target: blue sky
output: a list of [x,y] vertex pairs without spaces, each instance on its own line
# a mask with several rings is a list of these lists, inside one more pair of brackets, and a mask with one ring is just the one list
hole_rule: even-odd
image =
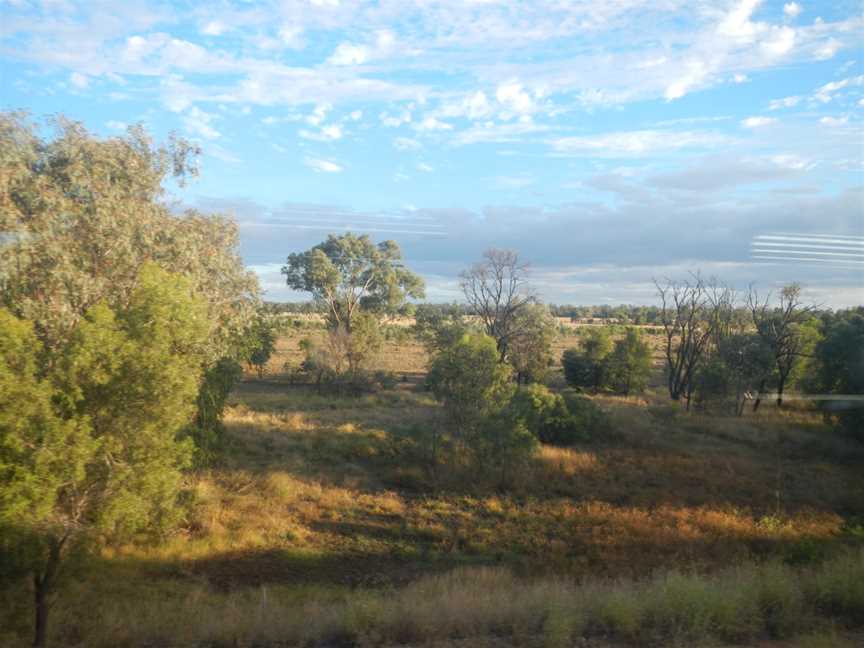
[[61,112],[105,136],[120,134],[128,124],[143,122],[159,139],[174,130],[202,145],[201,179],[174,195],[183,205],[233,214],[240,224],[243,259],[258,272],[270,299],[296,299],[283,285],[278,271],[287,254],[310,247],[331,231],[363,231],[399,242],[410,265],[426,276],[432,301],[459,299],[457,273],[491,246],[516,248],[531,263],[538,290],[548,301],[575,303],[652,303],[652,277],[681,276],[697,268],[742,287],[753,281],[768,289],[798,279],[819,303],[837,306],[864,303],[864,21],[858,1],[658,0],[381,0],[313,0],[193,3],[0,0],[0,108],[29,110],[36,116]]

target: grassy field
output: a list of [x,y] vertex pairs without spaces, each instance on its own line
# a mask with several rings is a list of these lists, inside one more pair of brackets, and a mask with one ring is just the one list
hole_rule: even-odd
[[[507,488],[492,488],[459,471],[433,480],[413,452],[417,427],[434,425],[440,408],[420,384],[427,360],[423,346],[410,340],[388,345],[374,368],[398,373],[397,388],[356,398],[317,394],[312,387],[290,382],[283,368],[299,363],[298,334],[282,340],[263,380],[249,374],[233,393],[226,419],[228,450],[218,465],[189,475],[189,517],[181,531],[157,545],[114,548],[71,573],[53,612],[54,646],[444,645],[448,646],[693,645],[838,646],[859,644],[856,625],[864,619],[864,554],[855,540],[864,512],[864,448],[840,440],[810,411],[766,407],[741,419],[680,411],[663,397],[660,372],[648,393],[638,398],[593,397],[612,419],[612,433],[580,448],[544,448]],[[17,646],[29,627],[29,600],[19,588],[3,595],[3,645]],[[560,348],[578,343],[570,334],[557,342]]]

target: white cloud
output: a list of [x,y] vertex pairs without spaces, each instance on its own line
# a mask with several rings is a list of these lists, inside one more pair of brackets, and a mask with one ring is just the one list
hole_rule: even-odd
[[818,60],[827,60],[833,58],[841,46],[840,42],[833,38],[831,38],[827,41],[815,51],[815,55]]
[[803,99],[799,96],[790,96],[779,99],[771,100],[768,107],[771,111],[786,108],[790,108],[795,106]]
[[778,121],[776,118],[761,116],[752,116],[741,121],[741,125],[747,128],[758,128],[774,124]]
[[749,81],[749,77],[747,75],[739,73],[735,73],[733,77],[733,82],[737,84],[741,84],[746,82]]
[[325,62],[335,66],[351,66],[362,65],[372,60],[379,59],[389,56],[397,49],[396,36],[391,30],[383,29],[376,31],[374,41],[370,44],[359,44],[348,42],[343,42],[338,45],[331,56]]
[[419,171],[426,172],[430,172],[434,171],[433,167],[426,163],[421,162],[416,165],[416,166]]
[[320,125],[325,119],[327,115],[332,109],[332,105],[328,102],[324,102],[316,105],[311,114],[308,115],[305,119],[306,122],[311,125],[316,126]]
[[784,15],[790,18],[794,18],[801,14],[803,10],[801,5],[796,2],[790,2],[783,5],[783,11]]
[[861,86],[864,82],[864,74],[859,76],[846,78],[839,81],[830,82],[819,87],[814,93],[813,98],[818,101],[823,103],[827,103],[831,101],[835,93],[848,87],[855,86]]
[[338,173],[343,171],[343,167],[339,164],[335,162],[323,159],[308,157],[303,160],[305,165],[317,172],[326,173]]
[[778,27],[771,26],[769,36],[761,43],[761,47],[764,52],[770,56],[775,57],[779,57],[790,52],[794,46],[796,39],[796,30],[788,26]]
[[492,107],[486,95],[483,91],[478,91],[467,97],[464,101],[465,114],[469,119],[473,120],[485,117],[491,113]]
[[216,115],[204,111],[194,106],[184,114],[182,120],[187,130],[193,134],[198,135],[207,139],[216,139],[222,135],[212,126],[212,122],[217,119]]
[[126,130],[127,126],[125,122],[113,120],[109,120],[106,124],[107,128],[114,130],[121,131]]
[[84,74],[77,72],[72,72],[69,78],[70,82],[75,88],[80,89],[85,89],[89,86],[90,80],[88,76]]
[[393,140],[393,146],[397,149],[403,151],[418,150],[422,148],[421,143],[416,140],[410,138],[402,137],[398,137]]
[[226,27],[221,21],[217,20],[211,20],[205,24],[201,29],[201,33],[205,35],[212,36],[219,36],[226,31]]
[[300,137],[310,140],[319,141],[335,141],[341,139],[343,136],[343,132],[341,126],[333,124],[323,126],[317,131],[309,131],[302,128],[299,132]]
[[719,145],[726,140],[723,136],[711,132],[682,131],[640,130],[607,133],[590,136],[565,137],[549,141],[554,150],[561,153],[593,155],[600,157],[637,156],[658,152],[692,148],[701,148]]
[[710,71],[707,65],[702,60],[691,60],[685,64],[683,74],[665,88],[664,97],[669,101],[681,98],[692,89],[708,78]]
[[442,121],[433,116],[427,116],[422,121],[415,125],[415,129],[422,131],[429,131],[452,130],[453,126],[450,124]]
[[523,139],[528,135],[550,130],[550,126],[522,120],[503,122],[495,122],[490,120],[473,126],[454,135],[451,141],[453,145],[459,146],[485,142],[515,142]]
[[286,47],[297,49],[303,48],[304,43],[302,37],[304,31],[301,26],[295,25],[283,24],[279,29],[277,33],[280,41]]
[[819,123],[825,126],[836,127],[846,125],[848,122],[848,116],[838,117],[825,116],[825,117],[820,118]]
[[410,123],[412,120],[412,116],[410,111],[406,110],[399,115],[391,115],[386,112],[384,112],[379,115],[379,119],[384,126],[392,128],[396,128],[404,124]]
[[328,58],[326,62],[331,65],[343,66],[354,65],[361,65],[369,60],[370,53],[369,48],[363,45],[358,45],[346,42],[343,42],[338,45],[332,55]]
[[[499,85],[496,90],[496,98],[505,108],[518,114],[525,114],[531,112],[534,106],[534,102],[529,94],[525,92],[521,83],[515,80],[512,80]],[[485,94],[483,98],[485,101]]]

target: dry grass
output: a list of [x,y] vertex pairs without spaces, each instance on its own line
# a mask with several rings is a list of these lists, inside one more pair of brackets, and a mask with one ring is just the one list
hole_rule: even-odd
[[[861,587],[844,579],[843,569],[860,570],[861,553],[843,559],[843,519],[864,513],[863,451],[834,439],[812,412],[768,408],[742,419],[686,413],[669,405],[658,386],[640,398],[594,397],[611,417],[614,434],[578,448],[545,447],[504,489],[492,490],[467,475],[435,485],[414,451],[411,429],[434,422],[438,405],[408,382],[391,391],[354,398],[317,394],[308,387],[289,385],[278,372],[261,381],[249,379],[235,390],[225,420],[229,448],[219,466],[189,476],[189,517],[182,531],[159,545],[115,547],[101,556],[87,580],[71,582],[57,605],[57,645],[248,645],[282,641],[284,646],[318,642],[371,645],[399,642],[454,645],[565,645],[583,633],[642,644],[660,637],[686,643],[692,636],[734,641],[786,632],[809,632],[802,645],[818,646],[822,636],[846,637],[821,626],[825,618],[848,620]],[[382,355],[397,372],[415,376],[427,362],[421,346],[413,343],[388,347]],[[26,633],[26,606],[0,615],[0,622]],[[278,367],[294,356],[298,337],[279,341]],[[26,604],[29,595],[24,587],[4,599]],[[776,499],[778,455],[782,468],[780,511]],[[11,646],[23,636],[15,630],[2,636]],[[807,565],[807,578],[785,565]]]
[[[96,589],[77,587],[57,610],[55,642],[65,646],[274,646],[481,645],[494,639],[501,646],[534,646],[611,645],[693,646],[720,641],[738,643],[802,635],[796,646],[841,645],[864,616],[864,552],[847,553],[818,567],[798,570],[777,563],[740,565],[709,576],[672,570],[641,581],[592,580],[579,583],[567,578],[523,580],[505,568],[461,568],[444,574],[424,577],[398,590],[316,590],[285,586],[265,586],[224,592],[205,585],[166,581],[151,586],[118,582],[101,582]],[[842,643],[827,644],[829,638]]]

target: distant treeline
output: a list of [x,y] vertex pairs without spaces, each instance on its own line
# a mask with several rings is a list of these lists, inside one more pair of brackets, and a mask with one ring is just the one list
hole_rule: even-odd
[[[659,306],[617,305],[586,305],[548,304],[547,306],[552,316],[560,318],[568,318],[574,321],[601,320],[624,324],[643,325],[662,325],[661,309]],[[264,308],[266,312],[274,314],[284,313],[289,314],[315,314],[324,312],[319,304],[311,300],[300,302],[264,302]],[[437,309],[452,314],[471,315],[470,309],[466,304],[452,303],[424,303],[422,308],[432,310]],[[418,306],[417,304],[406,303],[399,310],[399,314],[405,316],[413,316]],[[745,307],[736,308],[738,317],[742,320],[749,318],[749,313]],[[832,309],[818,309],[814,314],[831,314]]]
[[[596,319],[617,321],[622,323],[641,324],[660,324],[660,310],[657,306],[609,305],[581,306],[548,304],[549,310],[554,317],[563,317],[575,320]],[[309,314],[322,312],[320,306],[313,301],[301,302],[265,302],[265,307],[269,313]],[[450,313],[459,312],[464,315],[470,314],[470,309],[466,304],[446,303],[435,304],[429,303],[422,306],[430,309],[439,308]],[[406,316],[412,316],[418,305],[408,303],[402,306],[401,313]]]

